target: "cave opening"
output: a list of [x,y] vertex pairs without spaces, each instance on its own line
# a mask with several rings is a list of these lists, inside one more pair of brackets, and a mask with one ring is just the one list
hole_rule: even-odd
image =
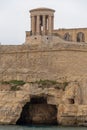
[[74,99],[68,99],[70,104],[74,104],[75,103]]
[[26,103],[22,110],[20,117],[17,122],[16,124],[19,125],[57,125],[57,110],[56,105],[53,105],[47,104],[47,99],[43,97],[33,97],[35,98],[31,98],[31,101]]

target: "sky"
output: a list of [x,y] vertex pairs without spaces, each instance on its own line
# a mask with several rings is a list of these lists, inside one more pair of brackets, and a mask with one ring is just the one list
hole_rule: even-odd
[[14,44],[18,45],[24,43],[25,41],[25,31],[29,31],[30,29],[30,17],[29,10],[33,9],[34,8],[45,7],[54,9],[56,11],[55,14],[54,28],[56,29],[63,28],[87,28],[87,0],[0,0],[0,43],[3,44],[9,44],[14,45]]

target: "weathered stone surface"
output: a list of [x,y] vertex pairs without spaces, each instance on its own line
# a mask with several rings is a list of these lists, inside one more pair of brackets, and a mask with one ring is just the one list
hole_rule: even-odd
[[78,107],[76,105],[64,104],[60,104],[58,108],[58,114],[57,118],[58,116],[57,121],[58,119],[59,124],[64,125],[75,125],[76,123],[76,121],[77,117],[76,119],[77,115]]
[[[28,102],[29,104],[27,112],[23,112],[31,116],[32,122],[38,123],[51,122],[49,118],[52,117],[53,120],[55,120],[57,114],[57,123],[64,125],[87,125],[87,68],[87,29],[65,29],[53,30],[53,20],[54,22],[53,15],[54,11],[46,8],[40,8],[31,11],[31,32],[26,32],[26,40],[24,45],[5,46],[1,45],[0,48],[0,81],[19,80],[27,81],[28,82],[37,81],[41,79],[46,80],[55,80],[59,82],[65,82],[65,84],[69,81],[69,85],[65,88],[54,86],[49,85],[44,87],[37,84],[30,84],[28,83],[22,86],[18,86],[17,90],[10,90],[12,89],[10,84],[4,84],[4,85],[0,83],[0,124],[14,124],[18,121],[21,116],[24,108]],[[32,103],[32,97],[35,101],[37,97],[38,98],[46,100],[45,103],[41,102],[37,105]],[[56,116],[53,108],[50,106],[54,105],[57,109]],[[30,114],[30,106],[33,106]],[[26,122],[28,122],[29,117],[28,115]],[[36,22],[36,24],[33,23]],[[31,101],[31,105],[30,104]]]
[[78,125],[87,126],[87,105],[73,105],[69,104],[65,105],[66,104],[60,104],[58,108],[58,112],[57,119],[59,123],[59,124],[64,125],[73,125],[71,126],[75,125]]
[[78,84],[79,83],[71,82],[66,88],[66,89],[62,98],[62,102],[68,104],[81,104],[82,103],[82,99],[81,94],[82,93],[81,88]]
[[[20,118],[24,107],[27,103],[32,101],[32,98],[34,98],[34,100],[38,100],[36,99],[40,98],[40,103],[33,101],[36,103],[30,105],[31,107],[32,105],[34,109],[30,112],[32,116],[31,115],[32,121],[32,122],[37,123],[35,122],[39,123],[41,122],[46,123],[57,122],[57,110],[56,112],[56,116],[55,113],[53,112],[54,114],[52,114],[52,110],[53,111],[55,111],[57,104],[58,106],[61,102],[62,94],[64,93],[62,89],[55,88],[54,86],[41,86],[38,84],[34,83],[34,84],[27,83],[22,86],[17,86],[16,89],[17,90],[13,89],[12,88],[11,84],[1,84],[0,91],[0,100],[1,98],[0,105],[0,124],[15,124],[19,119]],[[44,116],[42,120],[42,116],[48,115],[46,117],[47,121],[44,120],[45,117]],[[42,98],[46,100],[44,104],[44,102],[41,102]],[[26,110],[25,110],[25,112],[27,111],[28,114],[29,110]],[[39,118],[39,115],[43,115],[41,116]],[[55,106],[55,110],[54,108],[53,106]],[[31,108],[29,106],[27,107]],[[44,111],[45,115],[43,113]],[[38,114],[37,112],[38,109]],[[7,90],[6,88],[7,86]],[[32,114],[33,112],[33,116]],[[51,117],[52,116],[54,117]],[[51,118],[53,119],[50,119]]]
[[[6,85],[5,87],[5,83],[3,88],[1,84],[0,93],[0,124],[12,124],[21,123],[21,122],[26,124],[31,122],[37,124],[57,123],[63,125],[81,125],[86,126],[87,124],[87,105],[84,99],[85,99],[86,95],[86,92],[84,93],[86,86],[86,80],[78,82],[72,82],[67,85],[64,91],[62,88],[62,86],[61,85],[59,90],[57,85],[56,89],[55,86],[46,86],[39,84],[35,83],[31,84],[32,83],[27,83],[22,86],[18,86],[19,89],[17,90],[10,90],[12,89],[10,84]],[[52,119],[51,120],[49,119],[52,115]],[[7,89],[5,88],[6,86],[7,88]]]
[[81,105],[79,106],[78,107],[77,120],[77,124],[80,125],[87,126],[87,105]]
[[86,99],[86,89],[87,87],[86,80],[82,81],[81,80],[80,84],[76,82],[73,82],[69,84],[66,88],[65,92],[63,93],[66,93],[62,96],[62,100],[60,105],[59,103],[58,111],[57,120],[58,120],[60,124],[65,125],[80,125],[87,126],[87,105],[85,101]]
[[58,42],[60,43],[52,44],[46,44],[42,43],[38,45],[29,45],[11,46],[0,46],[0,81],[5,80],[3,81],[15,80],[34,81],[42,79],[46,79],[53,80],[61,81],[65,80],[70,81],[76,81],[74,80],[80,81],[81,77],[83,79],[87,79],[87,56],[87,44],[76,44],[66,43]]
[[85,28],[74,28],[72,29],[59,29],[53,30],[54,35],[59,36],[68,42],[69,41],[76,42],[77,40],[78,43],[82,42],[86,42],[87,44],[87,29]]
[[[9,91],[2,89],[4,90],[0,91],[0,124],[15,124],[19,117],[22,110],[22,108],[25,104],[26,102],[30,100],[29,91],[29,86],[30,86],[29,84],[25,84],[19,91],[13,91],[9,90]],[[3,85],[6,87],[8,86]],[[10,86],[9,87],[10,89]]]

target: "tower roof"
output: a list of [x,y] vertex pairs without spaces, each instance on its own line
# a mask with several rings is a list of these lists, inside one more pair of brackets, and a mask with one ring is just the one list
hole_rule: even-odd
[[38,8],[30,10],[30,12],[37,11],[51,11],[55,12],[55,10],[53,9],[43,7],[39,7],[41,8]]

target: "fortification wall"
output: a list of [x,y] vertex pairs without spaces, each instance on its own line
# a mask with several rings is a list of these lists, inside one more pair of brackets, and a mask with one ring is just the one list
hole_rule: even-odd
[[13,80],[13,79],[29,81],[34,81],[42,79],[57,80],[75,80],[79,79],[83,77],[87,78],[87,46],[86,44],[66,43],[57,43],[59,44],[54,44],[34,45],[30,46],[30,45],[9,46],[0,46],[0,80]]
[[71,29],[58,29],[57,31],[57,29],[52,32],[55,34],[61,36],[61,38],[64,38],[65,34],[68,33],[69,33],[70,37],[71,35],[71,40],[74,42],[78,41],[77,40],[77,35],[80,31],[81,32],[84,34],[84,42],[86,42],[87,44],[87,28],[75,28]]

